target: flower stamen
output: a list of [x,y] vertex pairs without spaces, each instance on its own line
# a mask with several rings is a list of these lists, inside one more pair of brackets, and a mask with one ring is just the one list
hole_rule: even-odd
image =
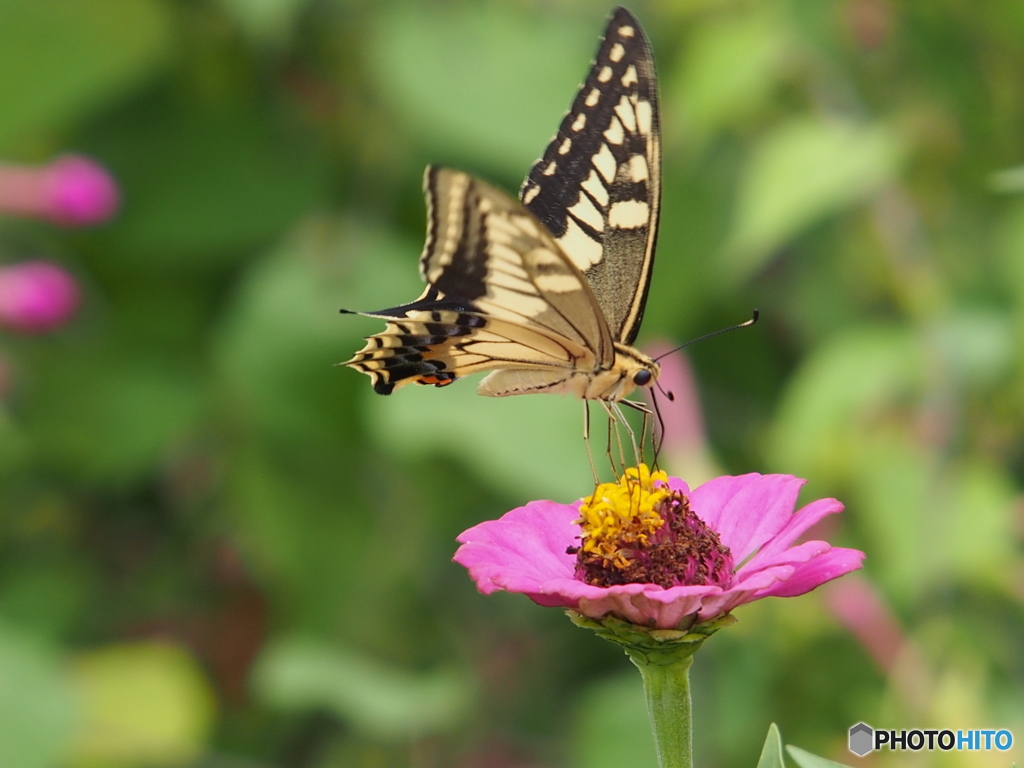
[[635,468],[629,468],[617,482],[600,484],[580,507],[581,546],[569,549],[577,558],[575,576],[593,586],[609,586],[628,583],[653,583],[666,588],[683,585],[709,585],[726,586],[731,582],[733,561],[729,548],[722,545],[717,535],[691,510],[686,495],[669,488],[665,471],[652,471],[643,463]]

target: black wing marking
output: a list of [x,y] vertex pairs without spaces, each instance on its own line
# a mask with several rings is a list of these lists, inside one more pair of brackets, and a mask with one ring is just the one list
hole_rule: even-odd
[[631,345],[637,335],[651,278],[660,207],[661,177],[660,121],[655,68],[650,44],[633,15],[622,7],[611,15],[594,61],[554,139],[530,171],[519,194],[524,204],[547,228],[591,284],[615,339]]

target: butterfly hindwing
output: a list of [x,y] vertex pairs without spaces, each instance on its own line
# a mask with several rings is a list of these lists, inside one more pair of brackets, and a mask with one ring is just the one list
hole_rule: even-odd
[[[612,341],[600,307],[587,282],[547,231],[520,203],[499,190],[464,173],[442,168],[428,168],[424,184],[428,202],[428,235],[420,266],[429,287],[414,303],[366,314],[388,320],[385,331],[368,338],[366,346],[346,363],[372,376],[375,390],[383,395],[410,381],[441,386],[472,372],[503,369],[535,371],[527,378],[530,391],[554,390],[580,365],[590,369],[610,363],[614,356]],[[507,394],[500,381],[494,394]]]
[[543,223],[588,280],[600,304],[616,341],[631,345],[638,332],[651,276],[660,205],[661,177],[659,110],[653,56],[650,45],[636,19],[621,7],[612,14],[593,63],[555,137],[531,169],[519,194],[525,206]]

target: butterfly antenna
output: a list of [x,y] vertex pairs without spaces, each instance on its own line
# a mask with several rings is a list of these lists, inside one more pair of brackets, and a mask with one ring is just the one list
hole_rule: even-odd
[[[675,348],[658,356],[655,361],[660,360],[665,357],[698,342],[706,340],[719,335],[725,333],[752,326],[759,320],[759,311],[755,308],[750,319],[741,323],[705,334],[682,344]],[[670,393],[666,393],[670,401],[673,399]]]

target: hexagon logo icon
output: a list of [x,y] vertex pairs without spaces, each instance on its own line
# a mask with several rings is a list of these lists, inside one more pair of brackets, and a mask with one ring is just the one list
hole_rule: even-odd
[[864,722],[860,722],[849,729],[849,738],[848,745],[849,751],[860,757],[864,756],[873,750],[873,729]]

